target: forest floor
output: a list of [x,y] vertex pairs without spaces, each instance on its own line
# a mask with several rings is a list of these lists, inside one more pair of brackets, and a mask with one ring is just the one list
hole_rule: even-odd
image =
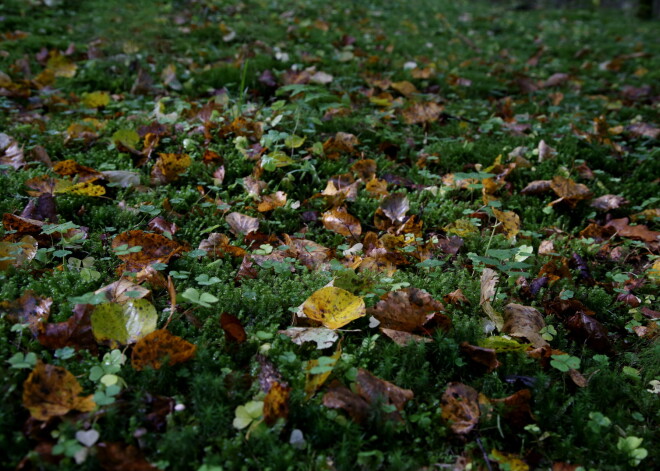
[[9,469],[201,470],[433,470],[611,470],[660,468],[660,188],[660,47],[657,24],[612,11],[582,10],[517,11],[504,5],[422,0],[409,2],[153,0],[135,2],[4,0],[0,5],[0,369],[0,468]]

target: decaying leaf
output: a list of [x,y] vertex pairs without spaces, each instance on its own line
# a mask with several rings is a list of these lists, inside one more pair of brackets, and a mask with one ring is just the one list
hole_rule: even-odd
[[501,452],[496,449],[492,449],[491,454],[492,458],[499,464],[507,466],[506,470],[507,469],[511,471],[529,471],[529,466],[517,455],[510,453]]
[[232,231],[236,234],[241,234],[246,235],[252,232],[256,232],[259,228],[259,219],[252,217],[236,212],[232,212],[225,217],[226,222],[228,223]]
[[415,343],[419,342],[424,343],[429,343],[433,341],[431,338],[418,335],[403,331],[385,328],[380,328],[380,331],[400,346],[404,347],[411,343]]
[[485,268],[482,273],[481,279],[480,302],[481,307],[498,330],[501,330],[504,324],[504,321],[500,313],[494,310],[491,304],[490,300],[495,296],[496,288],[499,278],[496,272],[489,268]]
[[117,442],[101,442],[96,445],[97,456],[100,466],[106,471],[158,471],[158,468],[150,464],[146,459],[140,449],[135,446]]
[[496,351],[493,349],[471,345],[466,342],[462,342],[459,350],[474,362],[486,367],[487,372],[490,372],[502,365],[497,359]]
[[628,224],[628,218],[612,219],[605,226],[606,228],[610,227],[616,230],[616,234],[621,237],[631,238],[636,240],[640,240],[648,243],[660,241],[660,231],[652,231],[647,226],[642,224],[632,225],[632,226]]
[[359,220],[347,212],[346,208],[340,207],[323,213],[322,221],[325,228],[346,237],[352,237],[356,238],[360,236],[362,232],[362,229]]
[[8,270],[11,266],[16,267],[20,267],[35,257],[38,247],[38,243],[36,239],[30,235],[25,235],[16,242],[4,241],[0,241],[0,272]]
[[225,234],[217,233],[211,233],[208,238],[201,241],[198,248],[207,252],[207,255],[211,257],[218,257],[222,258],[226,253],[236,257],[241,257],[245,256],[246,252],[243,248],[231,245],[230,240]]
[[358,138],[353,134],[342,132],[338,132],[335,136],[326,140],[323,145],[323,150],[328,158],[336,158],[341,154],[351,154],[355,153],[355,146],[359,144]]
[[134,369],[140,371],[148,367],[155,369],[160,369],[166,363],[170,366],[190,360],[195,354],[196,350],[196,346],[182,338],[174,335],[164,329],[159,329],[141,338],[133,348],[131,359],[131,364]]
[[291,390],[291,388],[278,382],[273,383],[264,400],[264,405],[263,412],[264,422],[269,426],[274,425],[278,418],[287,419],[289,412],[289,397]]
[[178,179],[181,174],[192,164],[192,160],[188,154],[160,153],[151,173],[151,179],[153,184],[162,184],[172,182]]
[[303,303],[302,308],[303,313],[309,318],[320,322],[326,327],[332,329],[337,329],[366,314],[364,300],[343,289],[332,286],[328,286],[320,289],[315,292]]
[[95,291],[95,294],[99,294],[104,293],[109,302],[123,304],[134,299],[141,299],[150,296],[151,291],[125,278],[120,279]]
[[52,298],[44,298],[39,296],[33,291],[27,289],[20,298],[13,301],[4,301],[0,302],[0,312],[5,312],[8,320],[14,323],[27,324],[30,331],[35,338],[44,331],[46,323],[50,315],[50,309],[53,302]]
[[281,191],[279,191],[270,195],[265,195],[262,197],[262,201],[258,204],[257,209],[260,212],[267,212],[277,208],[282,207],[286,204],[287,198],[287,194]]
[[73,308],[73,315],[65,321],[57,323],[49,323],[45,325],[43,332],[39,333],[38,340],[44,347],[54,350],[68,346],[73,347],[78,350],[88,349],[91,353],[96,354],[98,350],[98,346],[95,338],[92,332],[91,319],[91,315],[94,305],[78,304]]
[[582,200],[589,199],[591,196],[591,192],[586,185],[577,183],[571,179],[559,175],[552,178],[550,185],[551,189],[560,197],[551,204],[555,204],[561,201],[566,202],[571,207],[575,207],[578,202]]
[[80,396],[82,388],[73,374],[64,368],[39,362],[23,384],[23,405],[29,410],[32,417],[38,420],[45,421],[53,417],[62,416],[73,410],[88,412],[94,409],[96,405],[91,395],[87,396]]
[[244,343],[247,339],[247,335],[243,326],[238,318],[228,313],[222,313],[220,319],[220,324],[225,334],[226,342],[235,343]]
[[339,337],[338,333],[334,330],[323,327],[289,327],[288,329],[278,331],[279,334],[285,335],[291,339],[294,344],[301,345],[306,342],[315,342],[319,350],[332,347]]
[[578,312],[565,320],[565,324],[567,328],[576,339],[581,342],[585,342],[588,347],[599,353],[607,353],[611,351],[611,344],[608,337],[608,331],[599,321],[592,316],[587,315],[583,312]]
[[[380,301],[373,307],[368,309],[368,314],[378,319],[381,323],[381,327],[391,329],[408,332],[416,331],[426,324],[432,318],[434,314],[444,310],[444,306],[425,291],[417,288],[406,288],[389,292],[382,296]],[[448,325],[452,324],[447,317]]]
[[609,194],[596,198],[591,202],[591,206],[599,210],[604,212],[612,210],[617,209],[626,204],[628,204],[627,200],[621,196]]
[[356,423],[361,423],[367,418],[369,411],[369,405],[367,401],[344,386],[340,384],[336,384],[323,395],[323,404],[325,407],[344,410]]
[[478,399],[478,392],[473,388],[467,385],[457,382],[453,382],[448,384],[447,388],[443,394],[442,399],[442,418],[447,422],[454,433],[460,435],[468,434],[478,424],[480,417],[480,411]]
[[502,224],[502,229],[507,239],[513,239],[519,233],[520,229],[520,219],[518,215],[514,212],[510,211],[501,211],[493,207],[493,212],[498,221]]
[[155,330],[158,318],[155,307],[145,299],[134,299],[123,304],[113,303],[105,303],[97,306],[91,316],[92,331],[98,342],[103,343],[107,342],[111,345],[125,345],[134,343]]
[[416,103],[402,111],[402,114],[405,124],[419,124],[437,121],[443,111],[444,107],[434,102],[427,102],[425,103]]
[[[155,263],[160,263],[167,264],[171,258],[178,255],[183,251],[183,247],[179,244],[159,234],[149,233],[139,230],[132,230],[120,234],[115,237],[112,242],[112,249],[119,252],[118,257],[126,263],[121,267],[122,271],[138,272]],[[123,246],[127,246],[126,250],[118,250]]]
[[514,303],[510,303],[505,306],[505,322],[501,331],[515,337],[521,337],[527,339],[535,348],[549,346],[548,342],[538,332],[546,326],[542,315],[535,308]]

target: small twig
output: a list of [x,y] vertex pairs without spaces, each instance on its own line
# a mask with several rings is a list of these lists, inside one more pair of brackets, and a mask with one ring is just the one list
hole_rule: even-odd
[[172,277],[168,275],[167,284],[167,288],[170,298],[170,313],[166,322],[163,328],[166,329],[171,321],[176,310],[176,293],[174,285],[172,281]]
[[493,471],[491,465],[490,466],[490,461],[481,441],[479,437],[476,437],[476,441],[478,444],[481,451],[482,452],[485,463],[489,471]]

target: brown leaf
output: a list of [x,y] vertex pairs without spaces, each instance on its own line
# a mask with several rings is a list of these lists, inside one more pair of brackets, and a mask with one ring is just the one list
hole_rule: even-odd
[[268,393],[273,386],[273,385],[278,383],[284,386],[287,386],[276,366],[268,358],[261,354],[257,354],[257,360],[260,366],[260,369],[258,379],[261,390]]
[[[95,291],[95,294],[105,293],[108,302],[111,302],[123,304],[133,299],[138,299],[145,298],[151,295],[151,291],[125,278],[122,278],[117,281],[103,287]],[[131,297],[127,296],[127,292],[131,294]]]
[[589,316],[582,312],[578,312],[568,318],[565,322],[566,327],[579,342],[584,342],[591,349],[599,353],[607,353],[611,351],[611,345],[608,336],[608,330],[597,320],[593,316]]
[[401,331],[412,332],[420,328],[429,321],[433,313],[444,310],[444,306],[439,302],[432,298],[430,294],[420,289],[411,287],[403,289],[389,292],[382,296],[380,301],[373,307],[368,309],[367,313],[380,321],[382,327]]
[[377,164],[375,160],[371,159],[364,159],[356,161],[351,167],[351,170],[356,173],[361,180],[366,183],[373,179],[375,176],[377,168]]
[[584,388],[588,386],[588,380],[577,370],[573,369],[569,369],[568,374],[571,379],[575,385],[581,388]]
[[37,296],[35,292],[31,290],[27,290],[20,298],[13,301],[4,301],[0,302],[0,312],[6,312],[8,320],[15,323],[27,324],[33,336],[36,337],[44,331],[46,323],[50,315],[50,310],[53,301],[52,298],[44,298]]
[[77,180],[81,182],[90,182],[99,179],[104,179],[104,175],[92,168],[80,164],[72,159],[57,162],[53,167],[54,172],[61,176],[77,177]]
[[649,230],[647,226],[640,224],[632,226],[628,224],[629,218],[621,218],[619,219],[614,219],[608,222],[605,227],[610,227],[615,229],[618,236],[640,240],[648,243],[658,241],[660,236],[660,232]]
[[170,366],[190,360],[195,354],[196,350],[196,346],[182,338],[174,335],[165,329],[161,329],[153,332],[140,339],[133,348],[131,359],[131,365],[135,370],[140,371],[148,367],[155,369],[160,369],[163,365],[165,360],[170,359],[167,363]]
[[391,83],[391,87],[402,95],[408,97],[413,94],[418,92],[415,86],[411,82],[403,80],[405,81],[395,82]]
[[455,434],[463,435],[468,433],[478,424],[480,416],[480,411],[477,391],[473,388],[464,384],[456,382],[449,383],[442,397],[442,418],[449,423],[450,427]]
[[547,144],[542,139],[539,143],[537,150],[538,152],[538,161],[540,162],[554,158],[557,154],[556,150]]
[[257,210],[260,212],[265,212],[270,211],[276,208],[282,207],[286,204],[287,198],[287,194],[281,191],[279,191],[270,195],[266,195],[262,197],[262,201],[258,205]]
[[493,349],[480,347],[468,344],[467,342],[462,342],[460,347],[461,352],[470,358],[473,362],[486,366],[487,372],[490,372],[502,365],[497,359],[496,351]]
[[342,132],[337,132],[335,136],[325,141],[323,145],[324,153],[330,158],[336,158],[341,154],[352,154],[356,153],[355,146],[359,144],[358,138],[353,134]]
[[384,199],[381,203],[380,208],[387,217],[394,223],[403,223],[406,217],[406,214],[410,207],[408,197],[403,193],[394,193],[384,198]]
[[465,304],[470,304],[469,300],[465,296],[460,288],[459,288],[454,291],[448,294],[443,297],[443,301],[447,303],[459,306]]
[[591,202],[591,206],[601,211],[608,211],[620,208],[621,206],[629,203],[626,199],[620,196],[608,194],[609,195],[604,195],[595,199]]
[[0,165],[5,165],[13,167],[14,169],[18,169],[24,166],[25,164],[23,149],[14,139],[4,133],[0,133]]
[[62,416],[73,410],[88,412],[94,409],[96,405],[91,395],[84,397],[80,396],[82,388],[73,374],[64,368],[39,362],[23,384],[23,404],[30,412],[32,417],[38,420],[45,421],[53,417]]
[[158,471],[158,469],[147,461],[142,452],[135,446],[117,442],[101,442],[96,445],[98,464],[106,471]]
[[552,189],[550,180],[536,180],[529,183],[520,193],[524,195],[537,195],[546,193]]
[[151,220],[148,224],[148,228],[153,231],[162,234],[168,231],[172,236],[177,232],[178,228],[176,224],[172,222],[166,221],[162,216],[158,216]]
[[[359,368],[356,380],[356,391],[361,396],[370,404],[374,404],[377,400],[382,400],[387,404],[391,404],[395,406],[398,411],[402,411],[406,402],[413,399],[414,395],[413,391],[401,388],[392,383],[379,378],[362,368]],[[400,418],[397,413],[398,419]]]
[[286,251],[287,255],[297,259],[301,261],[301,263],[311,270],[320,268],[325,262],[329,261],[332,253],[330,249],[325,247],[310,240],[291,237],[285,234],[284,239],[285,244],[290,248]]
[[98,350],[98,345],[92,331],[91,322],[91,316],[94,306],[86,304],[76,304],[73,310],[73,315],[65,321],[57,323],[49,323],[45,325],[44,331],[39,334],[38,341],[45,347],[49,349],[54,350],[68,346],[73,347],[78,351],[83,350],[89,350],[92,354],[96,354]]
[[581,200],[587,199],[591,197],[591,193],[586,185],[575,183],[572,179],[557,175],[553,178],[550,184],[552,190],[561,198],[555,202],[562,201],[568,202],[569,206],[574,207]]
[[213,257],[218,257],[222,258],[226,254],[227,254],[237,257],[243,257],[246,253],[245,249],[230,244],[230,240],[226,235],[219,233],[211,233],[208,238],[201,241],[198,248],[207,252],[208,256]]
[[325,228],[346,237],[350,236],[356,238],[360,236],[362,232],[361,224],[358,219],[348,213],[344,207],[340,207],[323,213],[322,217],[322,221]]
[[412,342],[413,343],[429,343],[433,341],[431,338],[418,335],[407,332],[391,329],[385,328],[381,328],[380,331],[392,340],[398,345],[402,347],[405,347]]
[[323,405],[328,408],[341,409],[348,413],[351,418],[357,423],[361,423],[367,418],[369,411],[369,405],[366,400],[354,393],[349,389],[342,385],[338,384],[330,388],[323,396]]
[[289,412],[289,399],[291,388],[278,382],[274,382],[264,399],[264,405],[263,412],[264,422],[269,426],[274,425],[278,418],[287,419]]
[[259,226],[259,219],[252,217],[236,212],[232,212],[225,217],[226,222],[228,223],[231,229],[234,234],[241,234],[245,235],[258,230]]
[[540,330],[546,326],[542,315],[535,308],[514,303],[510,303],[505,306],[505,322],[501,332],[507,333],[514,337],[521,337],[526,339],[536,348],[549,345],[547,341],[539,334]]
[[240,321],[237,317],[227,313],[221,313],[220,324],[225,334],[226,342],[233,343],[243,343],[247,339],[247,335]]
[[660,128],[654,126],[647,123],[635,123],[635,124],[628,125],[626,129],[632,136],[640,138],[659,139],[660,137]]
[[427,102],[423,103],[416,103],[401,112],[405,123],[408,124],[417,124],[437,121],[443,111],[444,107],[434,102]]
[[139,230],[132,230],[120,234],[115,237],[112,242],[112,247],[114,250],[123,245],[127,245],[129,249],[132,247],[141,247],[141,251],[117,255],[124,262],[124,266],[120,267],[123,271],[137,272],[146,268],[155,263],[162,263],[167,264],[171,258],[178,255],[183,251],[183,247],[179,244],[159,234],[149,233]]
[[502,404],[504,407],[504,418],[510,425],[517,429],[522,429],[526,426],[534,422],[531,406],[532,392],[528,389],[522,389],[510,396],[499,399],[490,399],[490,402],[496,404]]

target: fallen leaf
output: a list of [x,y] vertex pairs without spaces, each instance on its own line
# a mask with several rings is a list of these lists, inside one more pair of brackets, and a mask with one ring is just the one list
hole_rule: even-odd
[[459,306],[466,304],[470,304],[470,302],[464,294],[460,288],[459,288],[454,291],[444,296],[443,297],[443,302],[454,305]]
[[340,207],[323,213],[322,217],[322,221],[325,228],[346,237],[358,238],[362,233],[362,229],[359,220],[347,212],[346,208]]
[[519,233],[520,229],[520,219],[518,215],[514,212],[510,211],[500,211],[496,208],[492,208],[493,212],[498,221],[502,224],[502,229],[507,239],[513,239]]
[[384,380],[375,376],[363,368],[359,368],[355,383],[356,383],[356,392],[366,400],[369,404],[373,404],[380,400],[387,404],[391,404],[395,406],[398,411],[402,411],[406,402],[413,399],[414,395],[412,390],[401,388],[390,382]]
[[136,446],[115,442],[101,442],[96,445],[97,458],[100,466],[106,471],[158,471],[158,468],[150,464],[146,459],[141,451]]
[[529,471],[529,466],[521,459],[516,454],[508,453],[501,452],[493,448],[491,451],[491,455],[494,461],[495,461],[501,465],[504,465],[499,469],[506,469],[510,471]]
[[92,332],[91,320],[91,316],[94,306],[85,304],[76,304],[73,310],[73,315],[65,321],[57,323],[49,323],[45,325],[44,331],[39,334],[38,341],[45,347],[52,350],[55,350],[69,346],[74,347],[77,351],[84,350],[89,350],[92,354],[96,354],[98,350],[98,346],[95,338]]
[[384,198],[384,199],[381,203],[380,208],[387,217],[394,223],[402,223],[405,221],[406,215],[410,207],[408,199],[406,195],[402,193],[394,193]]
[[29,410],[32,417],[38,420],[46,421],[53,417],[62,416],[73,410],[84,412],[92,411],[96,406],[92,395],[81,397],[82,388],[73,374],[64,368],[39,362],[37,364],[23,384],[23,405]]
[[53,302],[52,298],[45,298],[38,296],[33,290],[26,290],[21,297],[13,301],[4,301],[0,302],[0,312],[5,312],[8,320],[14,323],[27,324],[30,331],[35,338],[44,331],[46,323],[50,315],[50,309]]
[[377,319],[381,322],[381,327],[391,329],[408,332],[412,332],[420,328],[430,320],[434,313],[439,312],[444,310],[444,306],[425,291],[417,288],[411,287],[389,292],[382,296],[380,301],[373,307],[368,309],[367,313]]
[[449,383],[441,399],[442,406],[442,417],[449,425],[454,434],[463,435],[467,434],[479,423],[480,413],[477,390],[467,385],[457,382]]
[[[319,388],[323,385],[330,375],[334,367],[341,356],[342,350],[339,344],[334,354],[330,357],[323,357],[323,365],[321,365],[321,359],[315,359],[307,362],[306,372],[305,391],[307,399],[311,398]],[[312,373],[321,367],[319,373]]]
[[263,415],[265,423],[269,426],[274,425],[278,418],[287,419],[289,412],[289,399],[291,388],[278,382],[274,382],[264,399]]
[[591,202],[591,206],[601,211],[606,212],[612,210],[617,209],[626,204],[628,204],[627,200],[621,196],[608,194],[609,195],[604,195],[595,199]]
[[506,333],[514,337],[521,337],[527,339],[535,348],[549,346],[548,342],[538,332],[546,326],[542,315],[535,308],[514,303],[510,303],[505,306],[504,323],[501,332]]
[[246,235],[252,232],[256,232],[259,228],[259,221],[257,218],[251,217],[237,212],[233,212],[224,217],[234,234],[241,234]]
[[290,327],[285,330],[278,331],[278,333],[289,337],[294,344],[301,345],[307,342],[312,342],[316,343],[317,349],[321,350],[332,347],[339,337],[338,333],[334,330],[323,327]]
[[380,331],[392,340],[398,345],[402,347],[405,347],[411,343],[428,343],[433,342],[433,339],[403,331],[385,328],[380,328]]
[[359,140],[355,135],[343,132],[337,132],[335,136],[330,138],[324,142],[323,147],[324,152],[328,158],[336,158],[341,154],[354,154],[356,151],[355,146],[359,144]]
[[186,171],[188,167],[192,164],[192,160],[188,154],[159,153],[158,158],[151,172],[151,181],[155,184],[162,184],[176,181],[182,173]]
[[240,321],[237,317],[227,313],[222,313],[220,319],[220,324],[225,334],[226,342],[233,343],[244,343],[247,339],[247,335]]
[[659,231],[651,231],[646,225],[640,224],[634,225],[632,226],[628,224],[628,218],[612,219],[604,226],[607,227],[615,228],[617,236],[640,240],[648,243],[651,242],[655,242],[659,241],[660,233]]
[[[120,234],[115,237],[112,242],[112,248],[115,250],[124,245],[128,246],[127,253],[121,253],[116,256],[126,263],[120,267],[121,271],[137,272],[146,268],[155,263],[160,263],[167,264],[171,258],[178,255],[183,251],[183,247],[179,244],[159,234],[149,233],[139,230],[132,230]],[[141,249],[132,252],[136,247]]]
[[423,103],[417,103],[405,109],[401,113],[406,124],[418,124],[437,121],[443,111],[444,107],[434,102],[427,102]]
[[123,304],[134,299],[141,299],[150,296],[151,291],[125,278],[120,279],[93,292],[96,294],[104,293],[109,302]]
[[560,201],[565,201],[570,206],[574,208],[579,201],[587,199],[591,197],[591,193],[586,185],[575,183],[572,179],[559,176],[555,176],[551,181],[550,186],[553,191],[559,196],[559,200],[555,200],[552,204],[556,204]]
[[557,154],[556,150],[547,144],[546,144],[544,140],[541,140],[538,145],[537,149],[538,155],[538,161],[541,162],[554,158]]
[[262,197],[262,201],[258,204],[257,209],[260,212],[265,212],[270,211],[277,208],[282,207],[286,204],[287,198],[287,194],[281,191],[279,191],[270,195],[265,195]]
[[87,93],[83,94],[82,101],[83,105],[88,108],[97,108],[106,106],[110,103],[111,99],[109,93],[104,91],[94,91],[96,92]]
[[145,299],[134,299],[123,304],[113,303],[106,303],[96,306],[91,316],[92,331],[98,343],[108,343],[112,346],[132,344],[156,330],[158,315],[154,306]]
[[364,300],[343,289],[332,286],[328,286],[320,289],[313,293],[303,304],[302,309],[304,314],[309,318],[320,322],[326,327],[332,329],[337,329],[366,314]]
[[243,257],[246,253],[245,249],[230,244],[230,239],[225,234],[217,233],[211,233],[208,238],[201,241],[198,248],[207,252],[207,255],[213,257],[218,257],[222,258],[226,253],[236,257]]
[[484,366],[489,373],[500,366],[502,365],[497,359],[496,351],[493,349],[471,345],[466,342],[462,342],[459,350],[474,362]]
[[341,409],[348,413],[351,418],[357,423],[361,423],[367,418],[369,411],[369,405],[365,399],[354,393],[349,389],[342,385],[335,385],[323,395],[323,405],[328,408]]
[[480,284],[481,284],[480,295],[480,305],[488,317],[499,331],[503,328],[504,322],[502,315],[495,311],[491,304],[490,300],[495,296],[496,288],[499,278],[496,272],[489,268],[485,268],[482,273]]
[[531,406],[532,394],[531,389],[522,389],[507,397],[499,399],[489,399],[490,403],[503,405],[503,416],[509,425],[521,431],[525,426],[534,422]]
[[133,348],[131,359],[131,365],[135,370],[140,371],[148,367],[155,369],[160,369],[167,359],[167,364],[171,366],[188,361],[194,356],[197,347],[193,344],[180,337],[174,335],[165,329],[159,329],[141,338]]
[[599,353],[607,353],[611,351],[611,344],[608,337],[608,331],[601,323],[592,316],[587,315],[583,312],[578,312],[565,320],[565,325],[569,331],[580,343],[584,342],[591,349]]
[[549,180],[536,180],[531,182],[524,188],[520,192],[521,194],[526,195],[538,195],[546,193],[552,189],[552,182]]

